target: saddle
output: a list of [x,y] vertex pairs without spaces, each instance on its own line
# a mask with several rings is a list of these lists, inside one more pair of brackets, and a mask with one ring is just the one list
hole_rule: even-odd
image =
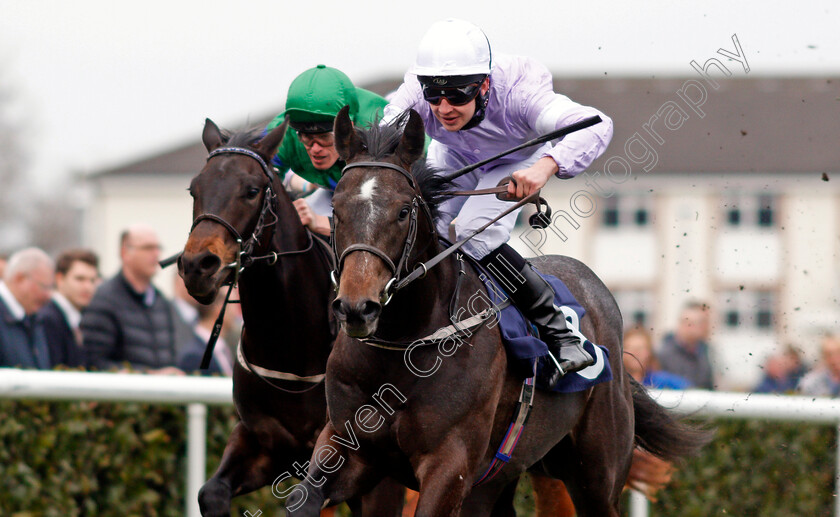
[[[586,314],[585,310],[561,280],[553,276],[537,272],[551,285],[555,293],[554,304],[562,310],[571,326],[583,343],[584,349],[596,359],[594,364],[577,372],[567,373],[553,391],[567,393],[585,390],[599,383],[608,381],[612,379],[608,350],[589,341],[580,331],[580,322]],[[528,321],[515,305],[511,303],[497,312],[496,318],[511,368],[518,377],[526,378],[540,372],[548,363],[548,347],[539,337],[536,327]],[[506,301],[509,297],[502,284],[493,274],[474,259],[465,254],[465,258],[470,263],[486,286],[491,301],[497,305]]]

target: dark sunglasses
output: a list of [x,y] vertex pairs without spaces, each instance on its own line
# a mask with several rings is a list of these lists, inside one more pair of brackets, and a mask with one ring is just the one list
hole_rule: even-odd
[[449,103],[454,106],[459,106],[464,105],[475,99],[480,90],[481,83],[474,83],[460,87],[453,87],[445,88],[423,85],[423,95],[425,100],[433,105],[438,105],[444,97]]

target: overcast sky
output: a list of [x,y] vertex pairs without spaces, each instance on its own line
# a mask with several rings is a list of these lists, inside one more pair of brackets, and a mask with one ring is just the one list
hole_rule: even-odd
[[791,1],[685,1],[661,0],[593,2],[488,0],[471,2],[424,0],[419,2],[279,1],[76,1],[0,0],[0,87],[13,90],[16,104],[7,107],[27,121],[32,163],[28,173],[48,181],[72,171],[86,172],[117,165],[198,139],[206,116],[224,127],[236,127],[281,109],[289,82],[303,70],[321,62],[342,69],[357,83],[402,75],[413,60],[418,42],[431,23],[448,16],[468,19],[485,29],[494,51],[530,55],[544,62],[559,76],[686,76],[694,74],[689,61],[704,62],[722,48],[735,52],[731,36],[736,33],[753,75],[840,75],[840,4],[837,0]]

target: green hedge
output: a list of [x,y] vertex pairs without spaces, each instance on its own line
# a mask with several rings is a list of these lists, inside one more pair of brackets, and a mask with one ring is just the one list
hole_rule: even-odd
[[754,421],[719,421],[715,440],[705,448],[702,455],[692,459],[675,474],[673,481],[651,508],[651,516],[707,517],[720,515],[735,516],[787,517],[794,516],[832,516],[835,502],[834,485],[837,433],[831,425]]
[[[56,403],[0,400],[0,515],[21,517],[112,516],[183,516],[184,503],[186,447],[186,421],[184,407],[139,404],[81,403]],[[651,516],[752,516],[831,515],[834,503],[834,468],[837,435],[831,426],[766,422],[720,421],[715,439],[701,456],[690,460],[675,474],[674,481],[651,508]],[[210,407],[208,438],[208,478],[215,469],[235,420],[232,407]],[[279,515],[280,504],[267,488],[235,500],[233,516],[262,509],[264,515]],[[519,516],[533,515],[533,499],[526,479],[521,485],[516,501]]]
[[[186,478],[186,420],[184,407],[139,404],[81,403],[55,403],[2,400],[0,407],[0,515],[20,517],[119,516],[183,516]],[[211,407],[208,416],[208,478],[216,468],[228,436],[236,421],[232,407]],[[243,515],[246,510],[256,513],[259,508],[267,515],[277,514],[280,507],[268,489],[236,499],[233,515]]]

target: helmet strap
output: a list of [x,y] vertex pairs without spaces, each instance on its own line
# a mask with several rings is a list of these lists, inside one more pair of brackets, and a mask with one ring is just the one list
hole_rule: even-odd
[[490,88],[488,88],[486,93],[479,93],[475,99],[475,111],[473,117],[461,129],[461,131],[468,130],[480,124],[486,116],[486,108],[489,102],[490,92]]

